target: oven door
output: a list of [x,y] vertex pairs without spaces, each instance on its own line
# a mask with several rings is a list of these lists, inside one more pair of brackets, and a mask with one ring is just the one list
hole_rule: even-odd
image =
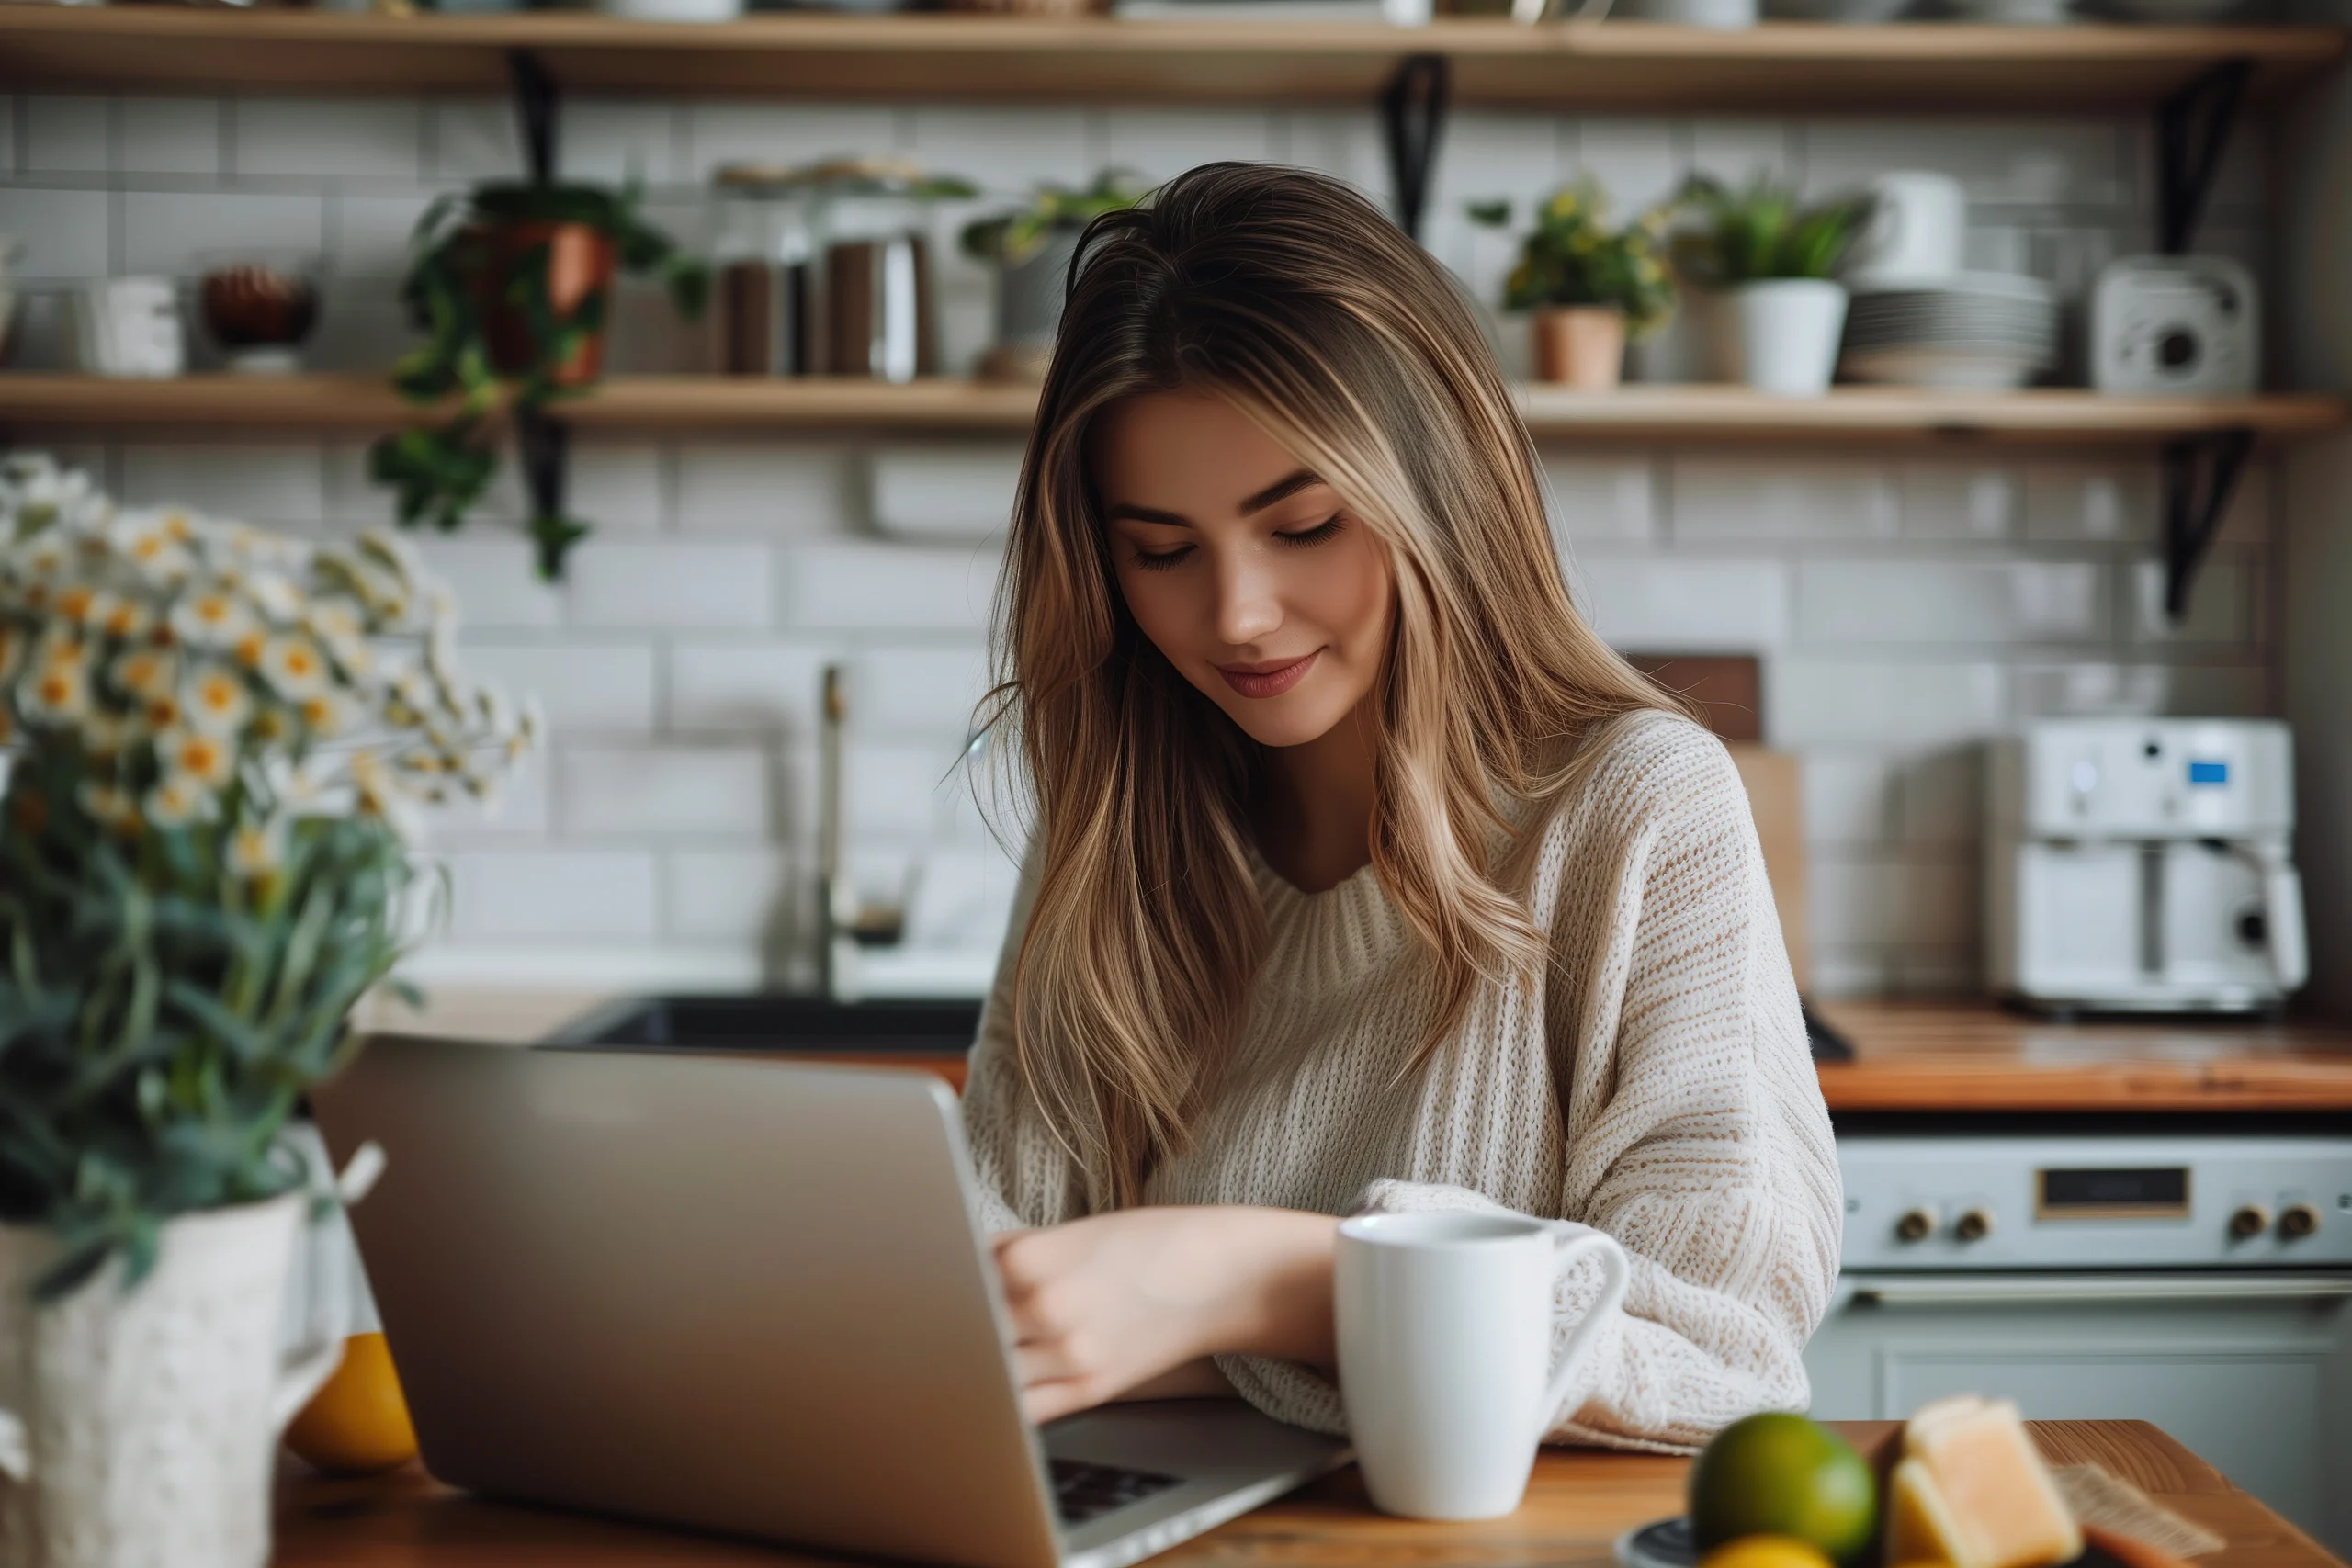
[[1849,1274],[1841,1279],[1828,1314],[1805,1353],[1816,1418],[1899,1418],[1935,1398],[1963,1392],[2015,1399],[2029,1418],[2138,1418],[2154,1423],[2338,1553],[2352,1556],[2352,1273],[2161,1272]]

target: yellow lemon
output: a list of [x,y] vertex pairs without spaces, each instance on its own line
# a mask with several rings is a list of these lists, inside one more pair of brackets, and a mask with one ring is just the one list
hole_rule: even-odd
[[1699,1568],[1834,1568],[1830,1561],[1817,1547],[1790,1536],[1758,1534],[1736,1538],[1710,1551],[1701,1560]]
[[367,1474],[393,1469],[414,1458],[418,1450],[416,1436],[383,1333],[351,1336],[339,1368],[287,1429],[285,1440],[293,1452],[315,1467],[333,1473]]
[[1695,1461],[1688,1476],[1690,1513],[1697,1543],[1704,1551],[1743,1536],[1792,1537],[1835,1562],[1851,1562],[1873,1545],[1878,1514],[1876,1481],[1863,1459],[1838,1435],[1797,1414],[1766,1413],[1747,1417],[1721,1431]]

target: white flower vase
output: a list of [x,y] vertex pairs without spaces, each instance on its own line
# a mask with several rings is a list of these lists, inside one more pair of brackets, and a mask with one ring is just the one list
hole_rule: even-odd
[[[0,1562],[11,1568],[264,1568],[269,1555],[272,1475],[278,1434],[340,1361],[348,1307],[342,1260],[306,1247],[304,1279],[290,1279],[312,1194],[300,1190],[266,1201],[179,1218],[164,1225],[158,1259],[150,1276],[125,1292],[119,1256],[59,1303],[35,1304],[30,1285],[58,1256],[54,1235],[45,1228],[0,1225]],[[283,1351],[283,1316],[295,1285],[306,1318],[298,1350]]]
[[1713,318],[1726,377],[1770,395],[1817,396],[1827,391],[1836,367],[1848,305],[1844,285],[1825,279],[1793,278],[1752,282],[1737,287],[1716,304]]

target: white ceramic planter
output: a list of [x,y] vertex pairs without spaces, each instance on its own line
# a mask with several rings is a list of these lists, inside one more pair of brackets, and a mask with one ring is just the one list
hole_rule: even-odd
[[1834,373],[1849,300],[1844,285],[1822,279],[1780,279],[1743,284],[1717,301],[1713,316],[1725,376],[1770,394],[1815,397],[1826,391]]
[[159,1258],[151,1275],[126,1292],[119,1257],[62,1302],[36,1307],[29,1286],[57,1255],[47,1229],[0,1225],[0,1561],[13,1568],[264,1568],[269,1555],[270,1482],[279,1432],[339,1362],[348,1314],[341,1269],[306,1269],[303,1347],[289,1356],[281,1350],[281,1323],[311,1194],[298,1190],[269,1201],[180,1218],[164,1226]]

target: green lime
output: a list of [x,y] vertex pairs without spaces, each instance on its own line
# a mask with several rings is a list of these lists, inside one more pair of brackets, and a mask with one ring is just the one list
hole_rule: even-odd
[[1842,1562],[1860,1556],[1872,1541],[1878,1511],[1874,1480],[1864,1460],[1839,1436],[1799,1415],[1767,1413],[1747,1417],[1720,1432],[1694,1461],[1689,1475],[1689,1507],[1697,1543],[1702,1551],[1747,1535],[1779,1535],[1807,1542],[1834,1561]]

